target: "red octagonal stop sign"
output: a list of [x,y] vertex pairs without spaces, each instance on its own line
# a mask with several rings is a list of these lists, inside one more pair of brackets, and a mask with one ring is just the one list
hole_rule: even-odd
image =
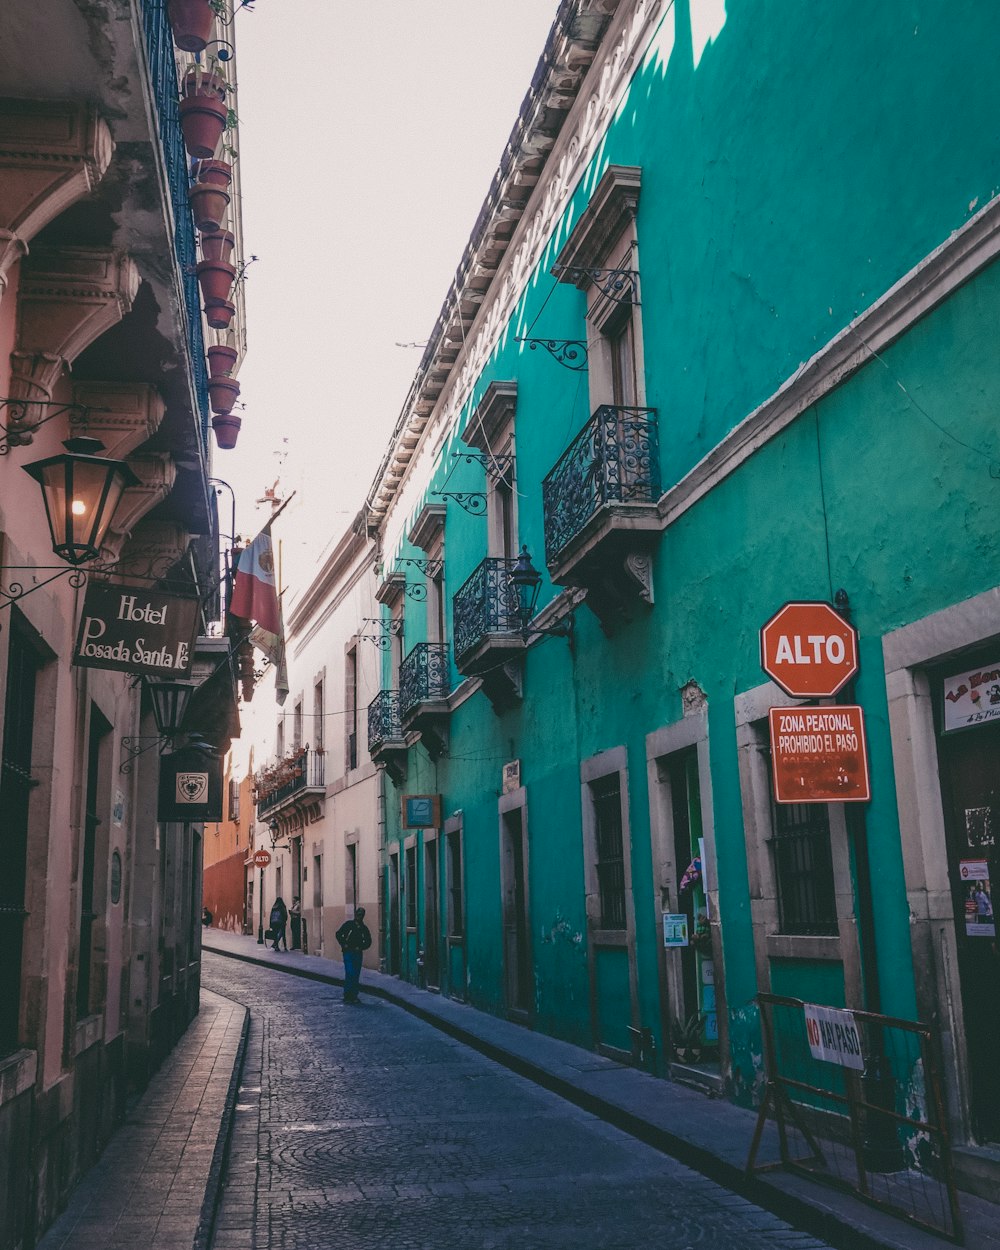
[[796,601],[787,603],[762,627],[760,635],[762,669],[787,693],[796,697],[832,697],[856,674],[858,667],[857,633],[829,603]]
[[267,867],[271,862],[271,855],[266,849],[262,848],[255,851],[253,858],[253,862],[257,867],[262,869]]

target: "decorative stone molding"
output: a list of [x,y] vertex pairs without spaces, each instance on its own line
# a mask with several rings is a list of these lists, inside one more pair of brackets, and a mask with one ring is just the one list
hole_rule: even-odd
[[430,555],[432,548],[440,545],[444,529],[447,507],[442,504],[427,504],[420,512],[409,534],[409,542]]
[[[113,560],[117,560],[128,539],[143,518],[158,504],[167,498],[175,483],[177,472],[176,466],[168,453],[151,453],[128,457],[127,463],[140,480],[139,484],[128,488],[123,494],[104,544],[103,552]],[[186,541],[181,553],[186,547]]]
[[593,281],[586,270],[602,265],[611,246],[636,217],[641,185],[641,168],[634,166],[610,165],[602,177],[587,207],[582,214],[557,259],[557,265],[563,270],[558,280],[572,284],[586,291]]
[[481,400],[460,433],[461,440],[469,446],[488,454],[495,450],[514,418],[517,400],[517,381],[494,381],[489,384]]
[[165,403],[154,387],[144,383],[95,382],[87,381],[74,384],[72,392],[73,403],[88,408],[87,425],[88,433],[103,440],[108,458],[121,459],[127,457],[155,434],[165,415]]
[[0,299],[5,289],[10,268],[28,252],[28,243],[41,229],[76,201],[90,193],[106,172],[115,148],[109,130],[93,105],[66,101],[45,101],[0,99]]
[[[130,310],[140,284],[139,274],[134,262],[122,251],[97,248],[38,249],[22,266],[18,298],[18,330],[15,350],[11,354],[11,399],[51,400],[56,382],[81,352]],[[31,443],[35,424],[30,417],[10,424],[9,439],[12,445]]]

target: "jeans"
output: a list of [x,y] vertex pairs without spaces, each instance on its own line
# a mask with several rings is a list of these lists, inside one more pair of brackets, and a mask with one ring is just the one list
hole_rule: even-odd
[[287,940],[285,934],[285,924],[272,924],[272,928],[274,935],[273,948],[276,952],[279,948],[279,943],[284,943],[284,948],[287,952]]
[[344,987],[344,1002],[356,1002],[358,998],[362,965],[362,952],[343,950],[343,961],[345,974]]

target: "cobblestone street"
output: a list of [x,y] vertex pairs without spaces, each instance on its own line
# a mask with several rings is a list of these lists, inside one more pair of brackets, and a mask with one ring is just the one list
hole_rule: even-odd
[[672,1160],[383,1001],[369,999],[357,1008],[342,1005],[340,989],[233,961],[205,952],[204,986],[246,1004],[251,1010],[249,1045],[214,1247],[247,1250],[367,1250],[423,1250],[555,1247],[602,1250],[646,1245],[671,1250],[698,1246],[745,1250],[767,1247],[818,1247],[822,1244]]

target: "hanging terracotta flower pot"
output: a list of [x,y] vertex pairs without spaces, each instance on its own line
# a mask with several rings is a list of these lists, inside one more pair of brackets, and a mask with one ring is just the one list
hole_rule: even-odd
[[167,9],[173,32],[174,44],[183,51],[200,52],[204,49],[211,36],[215,14],[209,0],[168,0]]
[[230,162],[219,159],[205,159],[197,161],[192,172],[194,181],[229,188],[232,178],[232,166]]
[[209,393],[212,412],[218,415],[229,415],[238,399],[240,391],[240,385],[238,381],[229,377],[218,377],[209,379]]
[[230,264],[235,246],[235,237],[232,232],[219,230],[213,233],[206,233],[201,236],[201,245],[202,255],[205,260],[222,261]]
[[212,300],[205,303],[205,314],[208,325],[215,329],[227,329],[231,323],[236,311],[234,303],[228,300]]
[[196,270],[203,297],[206,302],[225,301],[228,297],[236,275],[235,267],[227,262],[204,260],[197,263]]
[[232,449],[236,444],[241,424],[241,418],[237,416],[225,415],[217,415],[212,417],[212,424],[217,444],[220,449]]
[[181,84],[182,95],[186,98],[208,98],[224,100],[228,90],[228,84],[224,76],[216,70],[198,64],[191,67],[185,75]]
[[230,377],[238,359],[238,353],[235,348],[225,345],[213,345],[208,348],[209,373],[212,379]]
[[229,110],[223,101],[214,97],[197,95],[179,100],[180,123],[186,149],[191,156],[202,158],[212,158],[225,128]]
[[229,192],[223,188],[203,183],[197,183],[190,187],[188,192],[196,226],[201,232],[215,232],[221,228],[221,223],[231,198]]

